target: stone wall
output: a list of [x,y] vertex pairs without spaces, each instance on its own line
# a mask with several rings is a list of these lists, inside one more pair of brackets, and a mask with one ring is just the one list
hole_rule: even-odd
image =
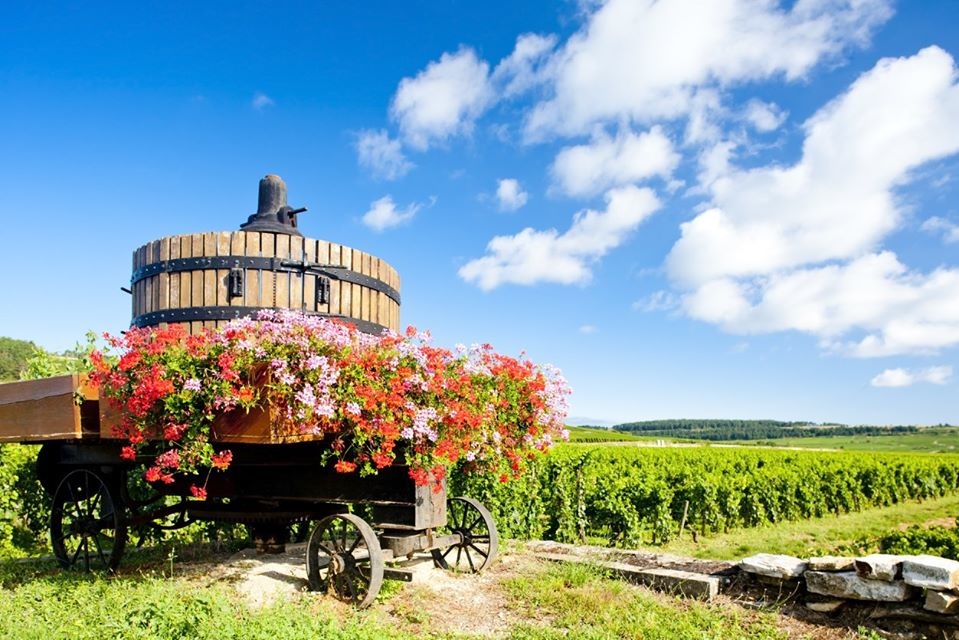
[[822,613],[833,613],[853,604],[871,604],[894,617],[907,618],[954,627],[959,625],[959,562],[929,555],[899,555],[877,554],[854,558],[840,557],[818,557],[802,559],[784,555],[759,554],[740,561],[741,570],[760,583],[792,586],[807,608]]

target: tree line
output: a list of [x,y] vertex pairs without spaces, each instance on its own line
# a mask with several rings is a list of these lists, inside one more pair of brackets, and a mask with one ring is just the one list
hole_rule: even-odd
[[613,430],[647,436],[716,441],[741,440],[763,440],[787,438],[842,436],[866,436],[904,434],[917,432],[919,427],[908,425],[882,426],[872,425],[851,425],[827,423],[823,424],[799,421],[753,420],[731,419],[668,419],[631,422],[614,425]]

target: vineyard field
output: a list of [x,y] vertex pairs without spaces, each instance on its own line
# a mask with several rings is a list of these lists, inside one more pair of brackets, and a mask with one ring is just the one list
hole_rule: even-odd
[[520,538],[539,538],[570,542],[596,542],[617,546],[666,543],[677,535],[685,516],[685,528],[706,536],[738,527],[753,527],[858,511],[869,508],[897,504],[906,500],[934,498],[959,492],[959,455],[900,454],[779,450],[742,447],[644,447],[568,444],[531,463],[529,473],[505,485],[490,477],[453,475],[450,488],[452,495],[471,495],[487,503],[504,535]]

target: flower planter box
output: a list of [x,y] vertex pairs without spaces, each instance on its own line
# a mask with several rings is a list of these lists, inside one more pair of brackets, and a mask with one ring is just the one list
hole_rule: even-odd
[[[0,384],[0,442],[36,442],[92,438],[99,435],[97,408],[97,392],[88,386],[86,377],[80,373],[49,378]],[[78,403],[77,399],[83,399],[82,405]]]

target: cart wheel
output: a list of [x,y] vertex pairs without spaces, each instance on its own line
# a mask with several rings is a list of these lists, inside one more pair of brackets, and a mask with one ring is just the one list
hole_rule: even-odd
[[367,607],[373,602],[381,587],[384,573],[383,558],[379,542],[370,526],[362,519],[352,514],[336,514],[322,519],[315,526],[309,538],[307,553],[307,571],[310,588],[324,593],[332,591],[334,596],[359,608]]
[[63,569],[102,570],[113,570],[118,566],[126,541],[126,525],[115,495],[100,476],[90,470],[80,469],[69,472],[59,484],[53,496],[50,526],[53,551]]
[[448,522],[446,528],[450,533],[461,537],[461,542],[444,549],[435,549],[431,551],[435,565],[446,570],[476,573],[488,568],[496,558],[498,550],[498,536],[494,520],[488,510],[478,501],[465,497],[455,497],[448,501]]

